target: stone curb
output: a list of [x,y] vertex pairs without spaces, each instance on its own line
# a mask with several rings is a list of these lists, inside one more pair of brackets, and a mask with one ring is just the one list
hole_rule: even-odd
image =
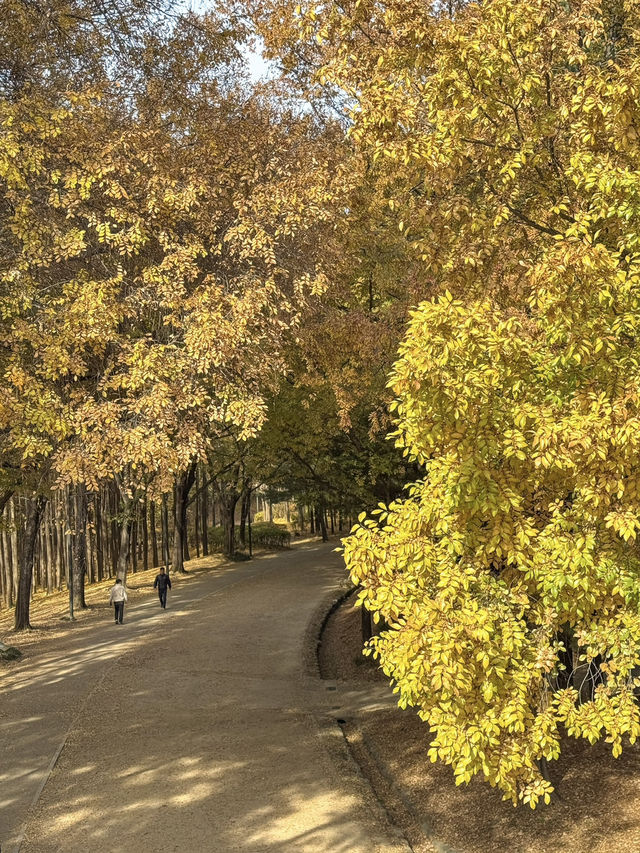
[[[344,725],[350,723],[357,731],[361,746],[374,768],[387,785],[392,797],[397,799],[424,836],[424,842],[430,846],[434,853],[457,853],[457,851],[433,837],[433,831],[428,822],[419,817],[409,792],[397,779],[392,769],[369,738],[364,734],[359,716],[356,711],[349,720],[335,721],[334,728],[339,731],[352,764],[357,767],[358,773],[379,805],[385,819],[394,830],[398,830],[408,851],[412,850],[403,832],[390,816],[391,805],[387,805],[376,793],[363,768],[359,763],[349,742]],[[319,652],[322,640],[322,635],[330,618],[357,588],[350,583],[335,590],[326,597],[314,613],[305,636],[304,651],[305,667],[309,676],[322,679],[319,661]],[[339,682],[334,682],[338,685],[337,698],[340,694]],[[394,700],[393,710],[397,710],[397,705]]]
[[319,650],[325,628],[330,617],[353,592],[357,589],[346,577],[344,583],[333,590],[323,599],[313,612],[305,633],[302,646],[303,669],[306,676],[316,679],[322,679],[319,662]]
[[[365,773],[355,758],[346,738],[340,722],[328,710],[314,712],[313,719],[325,747],[339,769],[340,777],[346,780],[349,787],[358,791],[361,797],[375,813],[378,822],[394,840],[376,839],[379,851],[386,853],[413,853],[401,829],[393,822],[384,804],[378,797]],[[314,611],[306,629],[302,647],[303,668],[305,675],[314,682],[323,681],[328,685],[334,684],[332,680],[322,678],[319,661],[319,651],[324,631],[331,616],[355,591],[356,587],[345,577],[345,581],[326,595]]]

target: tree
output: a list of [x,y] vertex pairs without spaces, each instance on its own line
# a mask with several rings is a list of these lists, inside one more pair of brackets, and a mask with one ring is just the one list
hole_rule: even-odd
[[[558,758],[563,733],[594,742],[604,735],[616,755],[640,734],[640,713],[636,697],[640,639],[637,533],[639,516],[637,324],[639,300],[637,91],[639,86],[638,9],[614,3],[521,5],[500,0],[450,10],[412,9],[391,2],[377,8],[366,25],[330,6],[331,47],[326,73],[356,95],[354,138],[397,163],[400,180],[414,179],[415,192],[399,199],[401,226],[442,295],[419,305],[390,379],[397,398],[398,444],[427,471],[407,495],[361,523],[346,543],[345,556],[354,580],[364,585],[361,601],[391,626],[370,647],[396,685],[402,705],[415,705],[434,735],[429,757],[452,764],[458,784],[479,773],[517,803],[547,801],[554,787],[543,772],[545,760]],[[356,39],[358,25],[380,34],[384,18],[385,38]],[[338,29],[349,34],[338,49],[333,35]]]
[[[0,272],[2,288],[0,427],[3,467],[25,471],[52,470],[56,487],[78,482],[96,492],[106,481],[116,480],[120,492],[118,573],[123,578],[127,570],[132,525],[141,496],[165,493],[230,425],[243,437],[255,433],[264,418],[263,390],[282,366],[278,348],[284,331],[297,323],[307,293],[323,288],[319,234],[326,219],[318,201],[330,170],[331,146],[312,117],[275,109],[270,94],[249,92],[237,70],[237,40],[242,34],[215,15],[178,17],[172,26],[152,26],[145,4],[112,4],[106,10],[130,9],[136,20],[123,18],[124,78],[113,81],[114,56],[102,7],[69,5],[69,27],[31,71],[27,86],[12,69],[1,106],[0,202],[4,213],[0,230]],[[19,58],[26,52],[18,30],[10,27],[1,35],[11,41]],[[75,57],[75,49],[85,52],[86,66]]]

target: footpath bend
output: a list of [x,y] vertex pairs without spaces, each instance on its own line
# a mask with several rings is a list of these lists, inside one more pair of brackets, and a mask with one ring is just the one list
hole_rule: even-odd
[[352,764],[335,723],[336,693],[305,670],[303,650],[311,619],[343,578],[344,568],[330,543],[297,546],[289,551],[203,573],[174,591],[164,612],[154,596],[125,610],[125,625],[87,623],[69,642],[8,672],[0,683],[0,842],[2,853],[232,853],[400,853],[408,848],[395,835]]

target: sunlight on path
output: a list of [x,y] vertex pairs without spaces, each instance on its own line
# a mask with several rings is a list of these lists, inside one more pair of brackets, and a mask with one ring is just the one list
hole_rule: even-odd
[[[86,853],[124,853],[128,851],[265,851],[367,853],[407,849],[398,843],[384,840],[359,791],[346,784],[343,754],[338,760],[327,751],[315,718],[328,712],[332,698],[320,683],[303,675],[302,648],[305,630],[315,608],[345,573],[331,545],[312,545],[248,563],[231,565],[227,571],[198,577],[171,600],[168,612],[155,610],[150,599],[131,609],[122,628],[105,624],[85,629],[81,647],[55,649],[24,667],[5,687],[8,700],[0,748],[13,747],[13,755],[4,767],[3,790],[17,791],[5,811],[14,820],[4,831],[3,853]],[[46,777],[49,761],[68,731],[63,750],[27,823],[20,847],[15,836],[35,787]],[[38,701],[46,711],[16,725],[17,712]]]

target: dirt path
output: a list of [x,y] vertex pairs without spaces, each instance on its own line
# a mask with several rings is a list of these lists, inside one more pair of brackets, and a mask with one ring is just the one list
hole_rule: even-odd
[[[197,576],[177,590],[165,613],[152,596],[128,609],[123,627],[91,623],[54,643],[49,655],[35,656],[11,672],[3,684],[0,741],[3,816],[2,853],[54,853],[105,853],[181,851],[315,853],[368,853],[407,850],[403,843],[395,840],[358,779],[333,728],[321,724],[330,718],[333,696],[322,683],[304,676],[302,646],[309,619],[344,572],[330,545],[313,545]],[[30,801],[40,793],[19,839],[19,827]],[[50,764],[63,744],[56,766],[49,776]]]

